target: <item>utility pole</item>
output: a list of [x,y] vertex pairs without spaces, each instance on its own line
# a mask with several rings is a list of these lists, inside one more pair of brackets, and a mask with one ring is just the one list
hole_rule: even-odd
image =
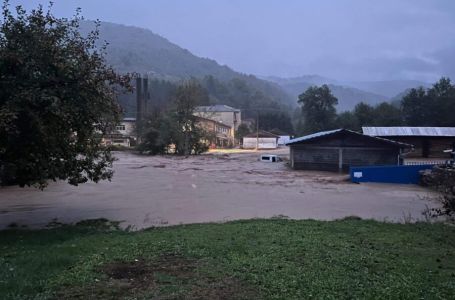
[[256,132],[257,130],[256,135],[257,140],[256,143],[256,151],[260,150],[259,149],[259,111],[257,111],[256,127]]
[[140,75],[139,74],[136,78],[136,126],[136,130],[138,142],[140,142],[140,141],[142,134],[142,130],[143,110],[143,98],[142,83],[142,79]]

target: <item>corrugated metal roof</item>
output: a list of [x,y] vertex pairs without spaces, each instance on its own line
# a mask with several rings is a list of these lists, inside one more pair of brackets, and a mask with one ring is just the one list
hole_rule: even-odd
[[286,145],[295,143],[312,139],[318,137],[335,133],[344,130],[342,129],[337,129],[335,130],[325,131],[319,132],[301,137],[293,139],[286,143]]
[[345,129],[334,129],[336,130],[325,131],[316,133],[301,137],[293,139],[286,143],[286,145],[288,145],[304,141],[306,141],[318,138],[323,136],[335,134],[343,131],[348,132],[352,134],[363,136],[390,144],[406,148],[410,148],[413,147],[412,145],[395,141],[383,138],[372,136],[364,135],[360,133],[353,131]]
[[195,109],[196,112],[240,112],[240,110],[226,105],[214,105],[212,106],[197,106]]
[[127,117],[123,118],[123,121],[128,122],[135,122],[136,120],[136,118],[132,117]]
[[363,134],[371,136],[428,136],[451,137],[455,137],[455,127],[362,127]]

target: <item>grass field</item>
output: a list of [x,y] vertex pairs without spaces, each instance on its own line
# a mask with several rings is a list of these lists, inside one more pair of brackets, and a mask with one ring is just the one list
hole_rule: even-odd
[[441,224],[393,224],[351,219],[330,222],[273,219],[229,222],[224,224],[200,224],[152,229],[136,232],[128,232],[115,229],[101,221],[85,222],[76,226],[67,226],[39,231],[9,230],[0,232],[0,299],[147,299],[151,298],[162,299],[344,299],[453,299],[455,292],[455,227]]

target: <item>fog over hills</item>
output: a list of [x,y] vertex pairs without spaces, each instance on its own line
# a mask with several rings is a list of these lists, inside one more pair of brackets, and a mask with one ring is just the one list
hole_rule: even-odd
[[340,111],[350,110],[358,103],[362,101],[373,105],[385,101],[389,100],[387,96],[382,95],[369,92],[348,86],[337,84],[335,80],[326,79],[323,77],[315,75],[310,75],[287,79],[274,77],[268,77],[268,79],[277,83],[296,100],[300,94],[312,85],[318,85],[327,84],[334,95],[334,96],[338,98],[338,103],[337,110]]
[[394,97],[406,90],[422,86],[426,88],[430,87],[432,85],[426,82],[413,80],[390,80],[386,81],[367,81],[347,82],[343,84],[350,86],[370,92],[384,95],[390,98]]
[[[333,79],[315,74],[289,78],[283,78],[275,76],[263,77],[258,77],[237,72],[227,66],[219,64],[213,59],[199,57],[147,29],[105,22],[102,22],[100,28],[100,42],[108,41],[107,56],[107,62],[120,72],[135,72],[148,75],[155,78],[172,81],[177,81],[191,77],[200,78],[210,75],[223,82],[227,82],[237,78],[246,82],[252,93],[259,92],[277,103],[291,107],[297,106],[298,95],[305,91],[310,85],[317,85],[328,84],[333,93],[339,100],[338,111],[351,110],[358,103],[362,101],[373,105],[383,101],[388,101],[404,91],[417,86],[429,86],[425,82],[407,80],[373,81],[346,82],[341,80]],[[94,21],[83,21],[81,25],[81,31],[85,34],[94,28]]]
[[295,99],[305,90],[312,85],[318,85],[327,84],[333,93],[338,99],[339,103],[337,109],[340,111],[350,110],[358,103],[362,101],[372,105],[385,101],[396,101],[402,97],[409,89],[421,86],[426,87],[430,87],[429,83],[419,81],[409,80],[370,81],[350,82],[346,82],[325,77],[318,75],[303,75],[303,76],[288,78],[281,78],[276,76],[262,77],[263,78],[277,83]]
[[[240,79],[246,82],[252,90],[256,90],[272,98],[278,103],[285,105],[295,105],[289,94],[283,91],[277,84],[267,81],[259,79],[252,75],[248,75],[236,72],[227,66],[220,65],[215,60],[199,57],[147,29],[117,24],[106,22],[102,22],[100,28],[100,42],[108,41],[107,54],[107,62],[120,72],[134,72],[142,74],[146,73],[150,76],[155,78],[174,81],[185,79],[192,77],[199,78],[210,75],[222,81],[229,81],[235,79]],[[84,35],[94,28],[94,22],[90,21],[83,21],[81,24],[80,30]]]
[[[83,16],[88,19],[96,19],[146,28],[151,30],[198,57],[207,57],[242,73],[286,78],[314,74],[334,79],[333,84],[348,86],[390,97],[399,92],[397,88],[385,92],[359,82],[413,80],[434,83],[442,76],[455,77],[455,61],[452,56],[455,51],[455,0],[422,1],[400,0],[364,1],[360,0],[322,1],[313,0],[303,1],[219,0],[215,1],[203,0],[194,1],[144,0],[129,1],[125,0],[78,0],[64,1],[54,1],[53,10],[57,16],[71,18],[77,8],[81,8]],[[9,0],[12,6],[21,5],[28,10],[35,8],[40,4],[47,8],[48,0]],[[166,69],[155,66],[158,72]]]

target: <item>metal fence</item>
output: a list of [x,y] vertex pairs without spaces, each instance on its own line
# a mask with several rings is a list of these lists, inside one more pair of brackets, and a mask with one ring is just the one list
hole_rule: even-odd
[[428,165],[443,165],[447,163],[447,161],[445,160],[435,160],[431,161],[405,161],[404,164],[406,166],[411,166]]

